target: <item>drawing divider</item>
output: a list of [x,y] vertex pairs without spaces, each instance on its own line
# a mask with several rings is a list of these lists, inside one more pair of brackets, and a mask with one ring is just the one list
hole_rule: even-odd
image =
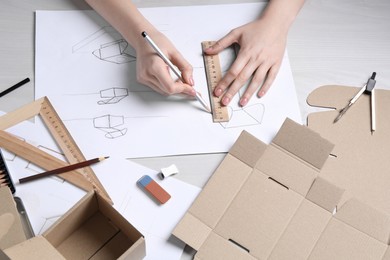
[[34,175],[19,179],[19,183],[24,183],[38,179],[56,174],[60,174],[62,173],[71,171],[85,167],[86,167],[104,160],[110,157],[107,157],[109,156],[105,157],[101,157],[92,159],[77,163],[66,166],[59,168]]

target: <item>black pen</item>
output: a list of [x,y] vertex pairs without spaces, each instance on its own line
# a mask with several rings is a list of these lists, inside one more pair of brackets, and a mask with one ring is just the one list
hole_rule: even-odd
[[23,85],[29,82],[30,80],[31,79],[27,78],[9,88],[5,90],[0,93],[0,97],[1,97],[7,94]]
[[[185,82],[182,77],[180,72],[164,54],[160,49],[145,31],[141,33],[143,34],[142,35],[156,52],[170,68],[175,74],[182,82]],[[207,111],[207,112],[211,113],[211,111],[204,99],[201,97],[200,93],[196,91],[196,98],[202,105]]]

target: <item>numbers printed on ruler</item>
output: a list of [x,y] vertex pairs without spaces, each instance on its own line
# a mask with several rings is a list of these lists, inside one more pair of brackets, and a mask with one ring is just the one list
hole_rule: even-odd
[[[71,163],[75,163],[85,161],[85,158],[82,154],[81,150],[78,148],[69,132],[67,130],[61,119],[58,116],[51,104],[48,101],[42,104],[42,109],[44,112],[42,115],[42,119],[47,122],[48,122],[47,126],[53,130],[53,136],[69,161]],[[86,167],[80,170],[85,178],[98,190],[103,194],[106,192],[101,190],[97,184],[99,182],[94,176],[92,169]]]
[[[213,95],[216,86],[222,77],[222,73],[219,59],[219,55],[207,55],[203,55],[204,60],[207,79],[209,94],[211,103],[211,107],[213,116],[213,122],[225,122],[229,121],[229,117],[227,107],[221,105],[221,97],[216,97]],[[204,49],[211,46],[216,42],[210,41],[202,42],[202,48]]]

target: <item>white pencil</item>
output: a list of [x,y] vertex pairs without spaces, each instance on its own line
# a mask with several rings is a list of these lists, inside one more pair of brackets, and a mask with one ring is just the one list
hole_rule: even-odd
[[[143,34],[142,35],[156,52],[170,68],[181,81],[184,82],[180,72],[164,54],[161,50],[150,37],[145,31],[141,33]],[[207,112],[211,113],[211,111],[204,99],[201,97],[200,93],[196,91],[196,98],[202,105],[207,111]]]

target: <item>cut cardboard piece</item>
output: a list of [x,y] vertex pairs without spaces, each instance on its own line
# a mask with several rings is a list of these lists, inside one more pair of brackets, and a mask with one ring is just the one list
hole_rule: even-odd
[[21,221],[20,216],[17,210],[15,202],[10,189],[6,186],[4,187],[0,187],[0,249],[4,249],[19,243],[27,239],[23,229],[23,226]]
[[53,259],[63,260],[67,259],[63,257],[46,239],[41,236],[37,236],[18,244],[4,250],[6,254],[11,259]]
[[[358,201],[352,200],[340,207],[340,201],[345,190],[318,176],[320,171],[333,148],[332,144],[313,131],[292,121],[287,119],[272,143],[268,146],[244,131],[178,225],[172,233],[197,251],[194,259],[368,259],[382,259],[387,252],[390,233],[390,219],[384,214]],[[335,208],[340,208],[334,215]]]
[[390,215],[390,162],[389,158],[390,150],[390,122],[389,118],[390,112],[390,90],[375,89],[376,103],[376,131],[371,135],[370,108],[370,96],[362,95],[337,123],[333,123],[340,109],[347,105],[350,99],[361,89],[356,87],[326,85],[315,89],[308,97],[307,101],[309,105],[318,107],[335,108],[336,110],[309,114],[308,119],[308,126],[335,144],[334,157],[330,158],[321,171],[321,176],[331,182],[346,189],[346,193],[341,204],[350,198],[354,197],[377,209]]
[[[94,191],[89,193],[84,197],[41,236],[35,237],[15,246],[5,249],[5,253],[13,259],[25,259],[27,255],[29,259],[91,259],[95,260],[104,259],[142,259],[146,253],[144,236],[137,230],[121,215],[100,195]],[[32,247],[36,253],[32,255],[29,253]]]

